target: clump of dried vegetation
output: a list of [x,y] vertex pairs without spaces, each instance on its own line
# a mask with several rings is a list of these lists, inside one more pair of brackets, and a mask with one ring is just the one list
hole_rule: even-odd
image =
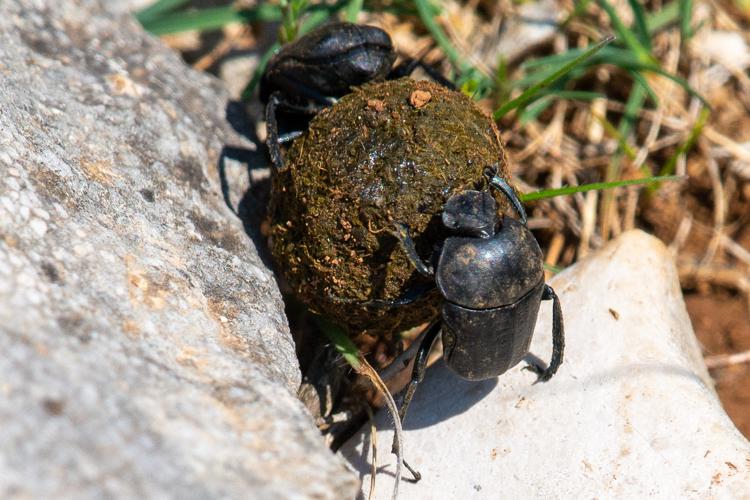
[[[224,65],[250,54],[252,63],[242,78],[253,80],[276,45],[334,16],[381,26],[391,34],[399,52],[437,65],[498,119],[514,171],[514,180],[523,191],[676,174],[684,177],[681,181],[578,193],[532,203],[530,224],[544,249],[549,270],[566,267],[624,231],[639,227],[662,239],[674,254],[689,312],[724,404],[745,436],[750,436],[750,137],[750,7],[741,1],[646,1],[626,0],[513,2],[509,0],[377,1],[310,2],[301,0],[280,0],[278,4],[252,2],[187,9],[183,0],[162,0],[140,20],[157,35],[191,29],[187,35],[167,35],[166,40],[182,51],[196,68],[226,75]],[[502,106],[610,33],[619,39],[537,94],[533,102],[508,110]],[[369,347],[377,355],[382,349],[374,340]],[[230,87],[242,88],[245,83],[230,82]],[[252,82],[244,96],[251,97]]]

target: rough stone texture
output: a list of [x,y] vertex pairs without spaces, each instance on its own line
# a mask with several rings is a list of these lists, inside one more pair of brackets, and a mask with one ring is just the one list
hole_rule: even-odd
[[[567,337],[565,363],[549,383],[532,385],[535,375],[518,367],[498,379],[476,383],[461,380],[440,363],[427,371],[426,379],[413,400],[405,427],[405,458],[424,475],[419,484],[401,483],[403,498],[747,498],[750,481],[750,444],[735,428],[719,404],[704,364],[682,300],[676,271],[666,248],[657,239],[637,231],[627,233],[594,255],[551,280],[562,301]],[[378,436],[381,467],[376,483],[378,499],[391,495],[393,459],[388,453],[393,433],[388,430]],[[364,477],[369,473],[369,438],[366,430],[344,446],[344,453]],[[545,358],[551,351],[551,306],[543,305],[531,351]],[[391,429],[389,418],[381,413],[376,421],[380,429]],[[363,492],[369,489],[369,476],[363,483]]]
[[146,34],[127,15],[112,15],[98,1],[33,2],[22,0],[0,2],[0,374],[0,497],[192,497],[339,497],[351,495],[357,482],[328,450],[294,394],[301,378],[275,282],[240,224],[223,203],[216,169],[223,146],[252,149],[225,121],[226,94],[213,79],[188,70],[176,56]]

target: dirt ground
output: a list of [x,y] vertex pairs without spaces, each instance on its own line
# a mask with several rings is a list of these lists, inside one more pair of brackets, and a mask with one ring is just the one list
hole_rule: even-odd
[[[746,301],[742,297],[733,296],[725,292],[715,292],[704,294],[697,292],[686,293],[686,304],[697,336],[702,346],[705,356],[709,360],[718,355],[750,350],[750,326]],[[738,428],[746,436],[750,436],[750,363],[729,364],[711,369],[711,374],[716,383],[716,388],[724,406]]]

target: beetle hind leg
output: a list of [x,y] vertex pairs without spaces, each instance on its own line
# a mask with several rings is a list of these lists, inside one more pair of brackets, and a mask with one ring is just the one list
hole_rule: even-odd
[[530,353],[523,359],[528,363],[527,369],[537,373],[538,378],[535,383],[548,381],[557,371],[560,366],[563,362],[564,344],[564,330],[561,306],[559,299],[553,289],[549,285],[545,285],[541,300],[553,300],[553,316],[552,320],[553,338],[553,348],[552,355],[549,366],[536,356]]
[[[403,424],[411,401],[419,383],[423,380],[429,355],[435,341],[441,330],[441,325],[440,321],[434,321],[428,328],[421,342],[414,360],[414,364],[411,378],[399,410],[399,418]],[[421,474],[404,461],[403,463],[413,476],[413,481],[418,482],[421,478]],[[396,453],[397,448],[394,435],[394,441],[392,445],[392,453]]]

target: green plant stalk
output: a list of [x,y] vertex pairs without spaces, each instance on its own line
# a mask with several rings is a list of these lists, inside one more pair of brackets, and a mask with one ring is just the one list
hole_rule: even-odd
[[315,321],[320,329],[332,343],[337,352],[342,355],[349,365],[358,372],[362,366],[360,359],[360,352],[356,346],[340,327],[320,316],[314,316]]
[[641,42],[632,30],[625,26],[612,5],[606,0],[598,0],[599,5],[604,9],[610,19],[613,28],[617,34],[622,40],[625,45],[635,54],[639,61],[644,63],[657,64],[654,58],[650,52]]
[[[403,439],[401,422],[396,404],[388,388],[376,371],[369,363],[341,328],[322,317],[315,315],[315,320],[321,330],[333,344],[335,349],[339,352],[355,371],[369,379],[384,399],[385,404],[393,419],[395,429],[392,449],[397,459],[394,488],[392,495],[392,500],[397,498],[403,463]],[[374,481],[374,476],[370,479]]]
[[345,16],[347,21],[351,23],[356,23],[359,14],[363,7],[363,0],[350,0],[347,5],[345,11]]
[[684,176],[669,175],[671,176],[658,176],[646,178],[625,180],[610,182],[602,182],[586,184],[578,186],[564,186],[559,188],[547,189],[529,193],[524,193],[519,196],[520,200],[524,202],[536,201],[561,196],[565,196],[577,193],[595,190],[607,190],[625,186],[638,185],[644,185],[684,179]]
[[295,40],[298,35],[300,20],[299,22],[300,17],[306,8],[308,3],[308,0],[280,0],[280,5],[283,11],[282,26],[280,30],[281,43],[288,43]]
[[540,92],[552,85],[555,81],[564,76],[583,62],[591,57],[616,38],[609,36],[599,42],[574,59],[563,66],[545,79],[533,85],[526,90],[518,97],[506,103],[493,113],[493,119],[499,120],[511,111],[526,105],[538,96]]

